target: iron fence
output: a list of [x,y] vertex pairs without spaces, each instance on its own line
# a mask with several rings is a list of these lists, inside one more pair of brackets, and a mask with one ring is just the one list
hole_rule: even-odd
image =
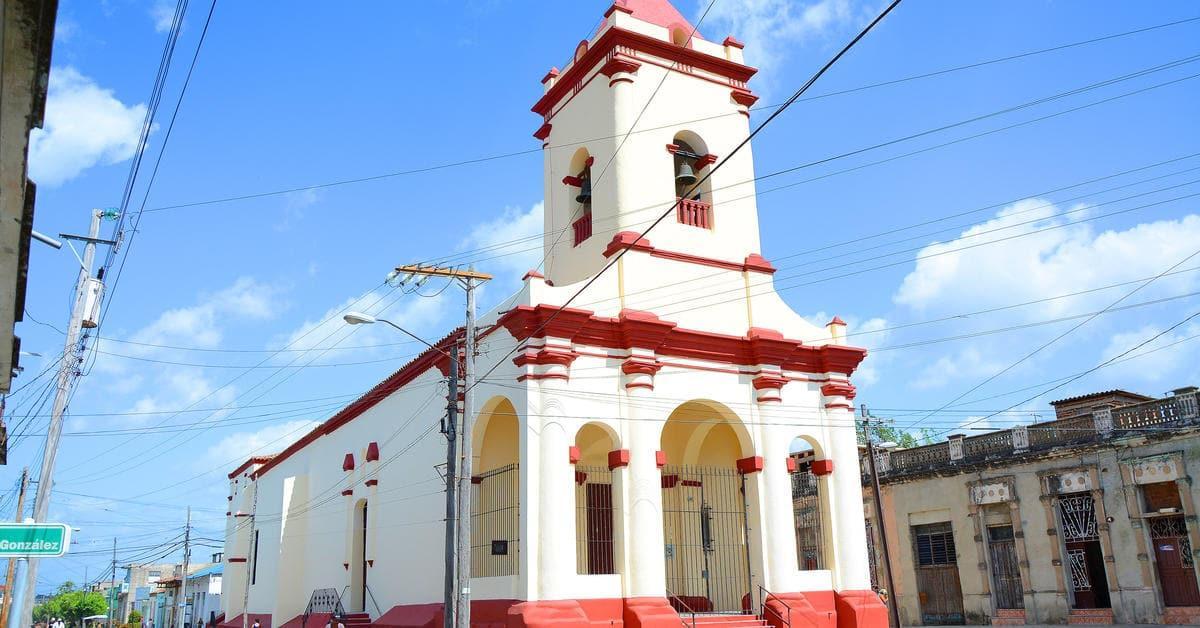
[[614,521],[612,479],[612,471],[603,467],[587,467],[577,466],[575,472],[577,570],[579,574],[616,574],[614,556]]
[[489,471],[472,478],[472,486],[471,577],[511,576],[519,573],[519,469],[517,463]]

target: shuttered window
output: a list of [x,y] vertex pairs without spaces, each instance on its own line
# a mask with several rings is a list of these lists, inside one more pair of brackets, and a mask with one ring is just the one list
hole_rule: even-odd
[[914,550],[918,565],[923,567],[952,565],[956,565],[956,554],[951,525],[949,522],[942,523],[913,526]]

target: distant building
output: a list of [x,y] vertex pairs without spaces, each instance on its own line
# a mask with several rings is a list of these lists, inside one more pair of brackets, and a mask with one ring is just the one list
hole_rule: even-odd
[[[1200,623],[1200,591],[1196,566],[1200,558],[1200,524],[1197,520],[1200,489],[1192,480],[1200,476],[1200,417],[1195,386],[1158,399],[1116,390],[1053,402],[1055,420],[971,436],[954,435],[946,442],[878,454],[884,517],[902,623],[906,624]],[[883,561],[876,522],[870,521],[876,562]],[[873,513],[867,491],[867,513]]]
[[147,606],[150,591],[163,577],[172,577],[178,567],[172,563],[162,564],[134,565],[127,568],[125,582],[118,600],[117,608],[119,612],[118,617],[121,621],[126,621],[132,611],[136,609],[145,616],[149,616]]

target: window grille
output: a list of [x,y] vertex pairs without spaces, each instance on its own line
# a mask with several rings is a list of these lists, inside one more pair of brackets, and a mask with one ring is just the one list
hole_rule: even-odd
[[1094,498],[1089,494],[1080,494],[1059,499],[1059,509],[1064,541],[1069,542],[1095,541],[1099,539],[1096,519]]
[[575,470],[576,506],[577,570],[579,574],[616,574],[614,556],[614,541],[612,471],[606,468],[577,466]]
[[822,515],[820,492],[820,480],[812,473],[810,464],[802,464],[796,472],[791,473],[793,509],[799,566],[799,570],[824,570]]
[[518,465],[512,464],[489,471],[473,478],[471,542],[472,546],[471,577],[509,576],[519,574],[519,500]]
[[951,524],[948,522],[942,523],[914,526],[913,528],[915,552],[919,566],[941,566],[956,565],[956,553]]

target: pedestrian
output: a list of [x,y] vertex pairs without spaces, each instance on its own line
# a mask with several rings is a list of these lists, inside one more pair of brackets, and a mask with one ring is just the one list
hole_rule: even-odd
[[261,628],[261,624],[259,619],[255,618],[253,624],[253,628]]

